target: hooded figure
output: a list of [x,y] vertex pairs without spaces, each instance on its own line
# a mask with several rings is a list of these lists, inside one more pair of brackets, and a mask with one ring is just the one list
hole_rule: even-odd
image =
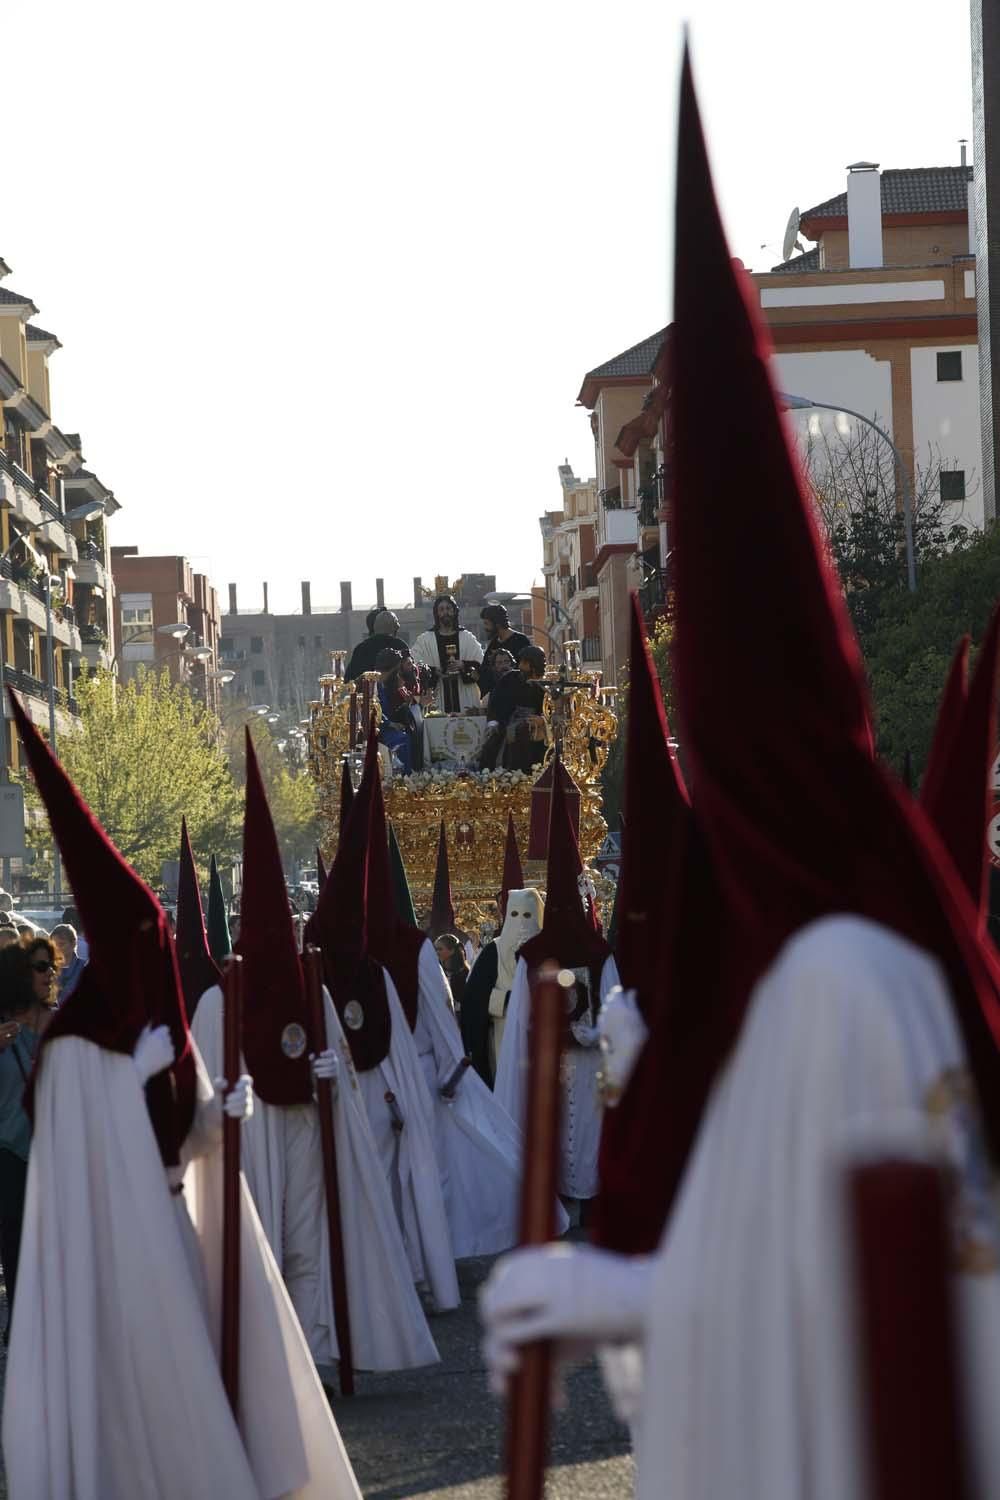
[[494,1254],[516,1243],[518,1235],[521,1133],[473,1070],[461,1071],[464,1051],[447,980],[428,935],[402,923],[395,913],[381,785],[376,778],[373,788],[369,842],[367,900],[369,944],[395,984],[412,1032],[434,1111],[435,1145],[455,1259]]
[[451,890],[446,827],[441,819],[430,915],[426,932],[432,941],[444,934],[456,931],[456,918]]
[[390,822],[389,827],[389,853],[393,892],[395,907],[398,916],[404,924],[413,927],[418,926],[405,866],[394,828]]
[[522,946],[541,931],[545,900],[539,891],[532,889],[513,889],[506,892],[506,913],[500,933],[480,951],[467,982],[462,1011],[462,1033],[466,1051],[478,1073],[492,1089],[494,1083],[519,952]]
[[577,984],[567,992],[567,1024],[562,1074],[561,1151],[558,1190],[563,1197],[585,1201],[597,1195],[601,1109],[598,1080],[601,1063],[597,1017],[600,1005],[620,978],[608,945],[592,925],[580,854],[567,803],[567,790],[574,786],[562,763],[556,760],[553,774],[544,919],[541,932],[524,943],[518,955],[496,1074],[496,1095],[502,1105],[523,1130],[530,1018],[530,986],[532,973],[548,960],[574,972]]
[[478,667],[484,654],[481,645],[472,633],[460,627],[458,605],[451,595],[441,595],[433,603],[433,627],[417,636],[412,648],[413,660],[419,665],[430,669],[433,688],[434,707],[438,712],[451,713],[478,711],[480,696],[478,684]]
[[32,1082],[34,1130],[4,1408],[3,1449],[11,1494],[39,1500],[132,1500],[138,1493],[213,1499],[225,1495],[357,1498],[361,1495],[249,1194],[241,1193],[240,1424],[233,1417],[219,1371],[222,1283],[222,1114],[245,1118],[252,1095],[246,1078],[222,1100],[223,1085],[214,1090],[190,1036],[164,913],[157,900],[115,851],[16,701],[14,715],[91,940],[91,963],[44,1037]]
[[[240,951],[245,963],[243,1054],[255,1058],[257,1107],[244,1135],[243,1171],[316,1364],[330,1368],[338,1357],[331,1284],[330,1253],[319,1120],[309,1062],[309,1021],[303,970],[295,942],[279,849],[254,750],[248,738]],[[413,1283],[387,1183],[382,1172],[341,1024],[327,993],[323,993],[329,1051],[320,1057],[327,1076],[338,1080],[333,1105],[339,1199],[354,1365],[363,1370],[387,1371],[429,1364],[438,1358]],[[220,1067],[223,1050],[223,997],[217,986],[201,999],[194,1036],[209,1068]]]
[[207,923],[207,936],[211,955],[217,965],[221,965],[232,950],[225,896],[214,853],[210,862],[209,893]]
[[196,869],[185,819],[182,819],[180,865],[177,898],[175,942],[179,972],[186,1011],[190,1021],[194,1016],[201,993],[220,981],[220,970],[210,950]]
[[[644,1369],[637,1415],[637,1500],[710,1500],[738,1493],[746,1500],[860,1500],[870,1494],[844,1181],[861,1155],[947,1162],[956,1305],[961,1316],[963,1425],[972,1443],[975,1494],[1000,1494],[995,1412],[1000,1390],[1000,1239],[987,1160],[1000,1158],[1000,970],[977,932],[978,914],[930,822],[874,757],[863,670],[837,581],[820,545],[769,377],[769,346],[747,286],[730,259],[716,208],[688,59],[684,60],[678,154],[673,358],[680,373],[672,397],[675,684],[699,819],[727,910],[722,977],[702,999],[716,1018],[699,1053],[664,1056],[659,1081],[663,1099],[682,1087],[701,1122],[692,1136],[662,1134],[664,1168],[678,1184],[655,1257],[622,1257],[588,1247],[520,1252],[499,1267],[483,1300],[495,1378],[516,1369],[520,1342],[548,1338],[638,1344]],[[923,1446],[927,1494],[961,1492],[933,1441]],[[727,392],[726,441],[719,443],[711,407],[720,388]],[[900,1385],[887,1394],[895,1416],[909,1397]],[[910,1442],[924,1444],[924,1428],[911,1422]],[[740,454],[740,485],[732,485],[733,455]]]
[[459,1292],[435,1146],[434,1104],[427,1088],[413,1035],[389,972],[371,955],[368,934],[368,872],[371,807],[379,772],[377,740],[373,732],[368,737],[364,774],[318,905],[306,927],[306,940],[321,947],[327,981],[352,1056],[358,1089],[366,1108],[379,1157],[397,1212],[414,1280],[427,1285],[439,1311],[458,1306]]

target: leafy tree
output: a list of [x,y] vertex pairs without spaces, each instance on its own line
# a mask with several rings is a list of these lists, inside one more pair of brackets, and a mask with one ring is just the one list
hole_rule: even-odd
[[306,770],[297,766],[283,751],[264,718],[249,711],[248,704],[233,704],[223,715],[223,730],[227,759],[233,780],[242,788],[246,777],[245,728],[249,727],[281,849],[286,859],[312,863],[318,836],[318,804],[315,784]]
[[[186,816],[193,847],[206,864],[210,852],[231,853],[239,845],[240,799],[224,753],[218,721],[185,685],[171,683],[168,671],[158,674],[141,669],[124,685],[108,671],[82,675],[75,685],[81,720],[79,732],[64,735],[57,746],[60,760],[110,838],[142,877],[155,886],[160,885],[162,864],[177,858],[181,819]],[[47,820],[34,820],[28,836],[36,846],[50,845]],[[41,806],[29,776],[25,776],[30,806]]]

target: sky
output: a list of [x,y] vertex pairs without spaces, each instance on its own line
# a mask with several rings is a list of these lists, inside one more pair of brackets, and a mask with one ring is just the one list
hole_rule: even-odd
[[414,575],[495,573],[500,589],[525,589],[541,575],[539,515],[561,503],[556,467],[567,458],[581,478],[595,472],[588,414],[575,403],[585,373],[668,322],[676,94],[682,29],[687,22],[716,183],[733,250],[753,270],[777,263],[788,214],[844,190],[847,164],[864,158],[892,167],[954,164],[972,130],[968,8],[850,0],[825,8],[738,5],[735,0],[504,0],[382,0],[377,4],[187,0],[2,0],[0,62],[8,169],[0,216],[0,255],[13,270],[4,287],[29,295],[64,347],[51,358],[53,420],[83,434],[85,459],[122,502],[111,543],[185,556],[221,590],[236,582],[241,608],[259,607],[266,579],[272,610],[298,609],[300,580],[311,580],[314,605],[337,604],[341,579],[367,607],[382,576],[390,602],[407,603]]

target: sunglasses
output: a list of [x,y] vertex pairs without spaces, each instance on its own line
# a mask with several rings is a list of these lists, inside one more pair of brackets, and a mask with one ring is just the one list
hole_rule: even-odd
[[34,972],[39,973],[49,973],[54,972],[55,966],[52,962],[45,960],[41,960],[32,962],[31,967]]

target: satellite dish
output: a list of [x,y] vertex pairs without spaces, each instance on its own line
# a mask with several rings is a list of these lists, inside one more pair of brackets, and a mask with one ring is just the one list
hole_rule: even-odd
[[785,262],[790,259],[794,250],[802,251],[804,248],[797,239],[800,220],[800,213],[797,206],[791,212],[785,229],[782,246],[782,257]]

